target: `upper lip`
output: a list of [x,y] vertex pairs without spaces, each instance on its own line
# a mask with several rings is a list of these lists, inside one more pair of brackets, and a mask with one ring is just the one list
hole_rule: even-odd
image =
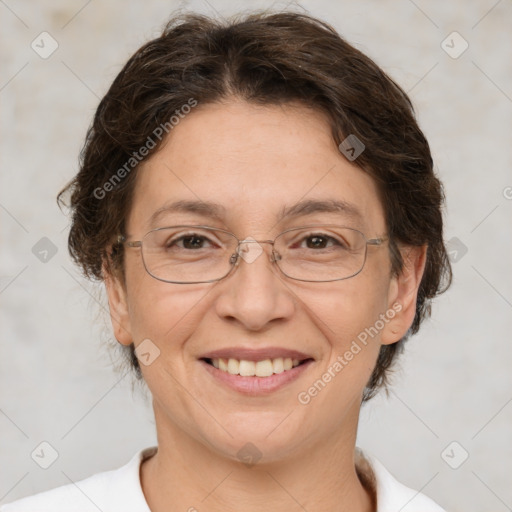
[[243,347],[231,347],[229,348],[218,349],[207,353],[200,356],[200,359],[215,359],[219,358],[226,359],[231,359],[254,361],[261,361],[267,359],[285,358],[298,359],[301,361],[307,359],[313,359],[312,356],[296,350],[291,350],[278,347],[270,347],[258,349],[254,349]]

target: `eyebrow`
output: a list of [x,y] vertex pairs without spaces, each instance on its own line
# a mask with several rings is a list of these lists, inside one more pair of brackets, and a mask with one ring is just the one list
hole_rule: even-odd
[[171,203],[167,203],[157,210],[150,216],[149,221],[150,225],[153,225],[159,218],[168,213],[194,213],[206,217],[220,221],[225,216],[226,210],[222,205],[211,202],[196,200],[198,201],[186,200],[180,200]]
[[[355,205],[345,201],[336,199],[329,199],[317,200],[310,199],[303,200],[293,205],[283,207],[277,216],[275,221],[280,222],[287,218],[291,218],[309,215],[316,213],[337,213],[342,214],[351,219],[361,221],[364,217]],[[152,225],[160,218],[168,213],[193,213],[219,221],[223,221],[226,214],[226,208],[218,203],[198,200],[180,200],[171,203],[167,203],[153,213],[149,219],[149,223]]]

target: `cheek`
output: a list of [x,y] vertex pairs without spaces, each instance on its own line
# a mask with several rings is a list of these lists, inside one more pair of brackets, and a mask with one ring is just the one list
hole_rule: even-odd
[[356,338],[359,333],[375,324],[381,314],[385,312],[387,306],[387,302],[389,281],[384,279],[378,280],[372,277],[361,274],[334,287],[321,290],[309,295],[307,304],[316,314],[323,325],[327,337],[333,340],[336,346],[345,344],[349,339]]
[[192,333],[199,323],[202,313],[203,300],[209,291],[199,285],[194,287],[162,282],[151,277],[144,270],[136,269],[133,273],[133,278],[129,292],[129,312],[133,338],[136,345],[142,340],[148,338],[155,343],[163,354],[176,351]]
[[[180,390],[180,382],[185,382],[193,361],[187,349],[187,342],[194,333],[205,313],[200,309],[204,303],[203,299],[207,292],[205,290],[195,291],[168,283],[160,282],[148,276],[151,281],[147,280],[138,287],[138,292],[132,299],[130,306],[130,317],[134,342],[136,347],[140,344],[140,349],[135,351],[139,356],[140,367],[144,379],[155,399],[168,403],[166,408],[174,411],[185,410],[190,406]],[[143,360],[146,353],[150,354],[148,363]]]
[[307,384],[297,397],[301,406],[308,405],[310,413],[304,420],[304,428],[318,428],[319,417],[323,428],[327,431],[338,428],[348,410],[358,415],[362,394],[375,367],[380,347],[380,331],[376,325],[385,309],[382,289],[379,294],[370,283],[358,284],[355,277],[353,286],[347,281],[343,290],[339,288],[334,292],[318,294],[317,298],[311,298],[315,303],[314,312],[318,319],[316,324],[321,331],[326,341],[323,359]]
[[368,272],[357,276],[350,280],[343,282],[343,286],[337,285],[309,296],[308,301],[309,308],[317,319],[316,324],[323,334],[329,345],[322,366],[332,373],[342,374],[346,376],[338,381],[348,378],[366,382],[370,376],[379,353],[381,332],[386,324],[387,295],[389,280],[377,277]]

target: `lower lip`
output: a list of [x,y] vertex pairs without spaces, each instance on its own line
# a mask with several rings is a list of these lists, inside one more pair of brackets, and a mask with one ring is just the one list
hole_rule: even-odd
[[286,370],[278,374],[274,374],[268,377],[264,377],[232,375],[227,372],[220,370],[203,360],[199,361],[212,376],[232,389],[241,393],[249,395],[262,395],[274,392],[295,380],[313,363],[313,360],[309,360],[289,370]]

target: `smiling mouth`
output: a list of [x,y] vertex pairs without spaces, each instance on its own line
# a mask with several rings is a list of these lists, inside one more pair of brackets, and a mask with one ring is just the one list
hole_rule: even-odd
[[240,360],[232,358],[203,358],[202,360],[220,371],[233,375],[237,375],[245,377],[269,377],[275,374],[279,374],[293,369],[313,359],[309,358],[301,360],[297,359],[279,357],[279,358],[259,360],[261,361]]
[[265,359],[261,361],[249,361],[245,359],[225,359],[220,356],[215,358],[203,358],[202,360],[221,371],[233,375],[239,375],[242,377],[269,377],[272,375],[285,372],[312,360],[312,358],[302,359],[293,359],[290,357],[278,357],[274,359]]
[[294,350],[288,350],[276,347],[269,347],[257,350],[238,347],[227,349],[220,349],[204,355],[199,360],[203,367],[220,385],[247,396],[263,396],[271,394],[285,388],[303,375],[316,360],[307,354]]

